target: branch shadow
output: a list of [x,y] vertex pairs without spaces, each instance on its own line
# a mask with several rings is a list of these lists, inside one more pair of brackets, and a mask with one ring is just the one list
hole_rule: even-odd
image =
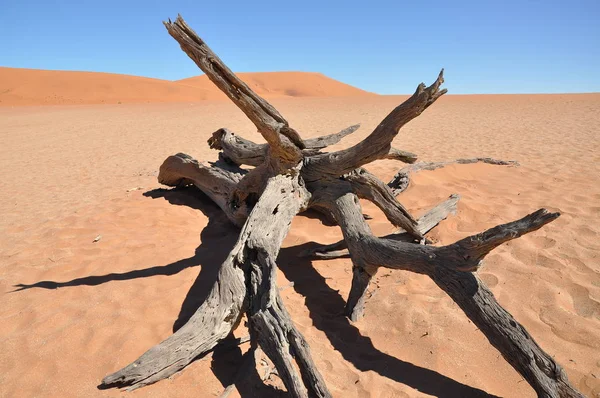
[[[237,391],[242,398],[254,398],[271,397],[276,398],[289,396],[286,392],[275,387],[264,383],[257,370],[253,350],[247,350],[244,354],[239,346],[232,349],[227,344],[235,339],[230,335],[214,348],[212,359],[211,368],[224,387],[234,384]],[[247,365],[245,361],[251,361]]]
[[[370,338],[361,335],[360,331],[342,314],[346,301],[337,291],[330,288],[323,277],[312,265],[311,259],[301,258],[297,255],[308,248],[314,247],[316,243],[306,243],[298,246],[281,249],[277,263],[287,279],[294,282],[294,289],[304,297],[315,327],[324,332],[336,350],[360,371],[371,371],[427,394],[445,398],[460,397],[495,397],[484,391],[461,383],[432,370],[420,367],[391,356],[376,349]],[[51,289],[80,286],[94,286],[114,281],[123,281],[162,275],[173,275],[187,268],[201,266],[201,271],[186,296],[173,326],[174,332],[186,323],[206,298],[216,280],[219,268],[237,240],[239,232],[229,221],[219,207],[194,186],[174,189],[157,189],[146,192],[144,196],[154,199],[163,199],[174,205],[183,205],[202,211],[209,221],[200,234],[201,242],[193,256],[170,264],[125,272],[83,277],[64,282],[42,281],[29,285],[19,284],[14,292],[35,288]],[[232,348],[230,336],[214,348],[211,365],[215,375],[224,386],[234,383],[241,397],[270,397],[289,396],[285,392],[265,384],[259,376],[255,366],[251,366],[244,377],[238,377],[237,370],[250,353],[243,353],[240,347]],[[300,215],[322,219],[316,212],[307,212]]]
[[280,269],[289,281],[293,281],[296,292],[303,296],[314,326],[325,333],[335,350],[339,351],[346,360],[351,363],[360,371],[373,371],[385,377],[413,388],[423,393],[439,397],[451,398],[466,397],[496,397],[485,391],[466,385],[432,370],[418,366],[389,355],[377,349],[370,338],[362,335],[359,330],[343,313],[345,301],[338,291],[328,286],[324,277],[313,267],[310,259],[298,257],[300,253],[307,249],[314,247],[315,243],[307,243],[296,246],[281,249],[277,263]]

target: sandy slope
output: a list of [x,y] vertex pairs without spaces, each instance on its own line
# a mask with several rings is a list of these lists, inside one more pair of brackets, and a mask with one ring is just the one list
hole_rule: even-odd
[[[186,318],[202,297],[237,235],[214,205],[187,192],[157,192],[156,169],[166,156],[182,150],[200,159],[216,158],[204,143],[211,132],[223,125],[259,141],[243,114],[227,102],[206,102],[189,105],[169,104],[0,108],[0,215],[0,397],[116,397],[124,394],[114,390],[100,391],[95,388],[102,377],[128,363],[151,346],[168,336],[177,320]],[[400,200],[417,215],[454,192],[462,195],[458,213],[431,232],[443,244],[524,215],[542,206],[563,212],[561,218],[543,229],[494,250],[480,274],[501,302],[566,369],[572,382],[588,396],[600,395],[600,147],[600,95],[555,95],[547,96],[446,96],[403,130],[395,142],[398,147],[418,153],[424,161],[483,155],[521,161],[521,168],[466,164],[418,174]],[[296,216],[280,256],[280,283],[296,282],[282,293],[294,320],[309,341],[316,362],[335,397],[485,396],[480,392],[509,397],[534,397],[532,391],[449,299],[427,278],[408,273],[381,271],[365,319],[353,325],[339,315],[348,292],[351,272],[348,260],[305,262],[295,256],[309,241],[332,242],[340,238],[339,228],[323,226],[316,218]],[[332,132],[359,121],[364,127],[336,147],[345,147],[364,137],[402,99],[398,97],[278,99],[273,102],[306,138]],[[236,350],[200,359],[174,378],[125,395],[159,397],[218,396],[236,373],[240,352]],[[370,225],[378,235],[394,230],[373,205],[365,204],[365,212],[375,216]],[[368,167],[383,179],[389,179],[400,165],[391,161],[379,161]],[[33,285],[38,287],[12,292],[17,284]],[[262,387],[261,396],[273,395],[273,387]]]
[[[256,73],[236,73],[243,81],[259,95],[272,98],[285,96],[298,97],[321,97],[356,96],[375,95],[368,92],[327,77],[321,73],[299,72],[260,72]],[[206,75],[203,75],[180,80],[178,82],[184,84],[200,88],[204,90],[210,90],[214,89],[214,84],[210,81]],[[225,98],[225,95],[218,91],[219,98]]]
[[[213,99],[227,99],[205,76],[194,77],[177,82],[135,76],[95,72],[55,71],[0,67],[0,106],[45,105],[101,104],[147,103],[166,102],[194,102]],[[240,74],[259,94],[267,97],[282,96],[292,96],[296,97],[370,95],[366,92],[316,73],[292,72],[266,72],[264,73],[244,73]]]

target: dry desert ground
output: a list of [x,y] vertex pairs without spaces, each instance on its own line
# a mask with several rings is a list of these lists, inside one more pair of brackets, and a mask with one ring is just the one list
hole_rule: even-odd
[[[214,97],[193,84],[155,82],[123,81],[124,91],[93,98],[49,88],[37,96],[34,84],[20,93],[12,85],[0,97],[0,388],[0,397],[217,397],[234,378],[245,345],[203,357],[172,378],[130,393],[96,388],[102,378],[134,360],[147,349],[167,337],[197,307],[238,234],[215,205],[195,190],[158,190],[157,169],[167,156],[183,151],[202,161],[218,157],[205,143],[215,129],[225,126],[255,141],[262,142],[254,127],[233,104]],[[399,199],[416,216],[456,192],[462,196],[457,211],[429,234],[439,244],[447,244],[495,225],[517,219],[541,207],[563,213],[557,221],[491,252],[479,273],[501,303],[566,370],[572,383],[588,397],[600,395],[600,94],[549,95],[447,95],[400,131],[393,144],[431,161],[480,156],[519,161],[520,167],[473,164],[419,172]],[[364,319],[354,323],[340,315],[350,286],[351,260],[309,261],[296,255],[313,242],[330,243],[342,238],[338,227],[324,225],[311,214],[296,216],[278,259],[280,286],[295,282],[281,293],[293,319],[310,344],[314,358],[334,397],[462,397],[481,396],[534,397],[534,393],[460,310],[428,277],[400,271],[380,271]],[[279,76],[263,93],[305,138],[332,133],[360,121],[361,129],[330,149],[346,147],[361,140],[405,97],[373,95],[336,86],[323,89],[324,79],[309,83]],[[395,231],[374,205],[362,203],[377,236]],[[386,159],[367,168],[387,182],[402,164]],[[262,396],[272,395],[279,384],[275,375],[269,383],[255,391]],[[241,382],[233,396],[252,396],[249,384]],[[258,88],[270,76],[254,77]],[[3,82],[15,81],[15,70]],[[453,90],[450,76],[445,86]]]

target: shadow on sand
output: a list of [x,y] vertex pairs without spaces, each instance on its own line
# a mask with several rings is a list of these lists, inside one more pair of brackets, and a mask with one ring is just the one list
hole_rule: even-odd
[[[377,349],[368,337],[362,336],[360,332],[342,313],[346,301],[338,292],[330,288],[308,259],[298,257],[298,253],[316,244],[307,243],[293,247],[281,249],[277,263],[288,280],[293,281],[295,291],[304,297],[314,326],[325,333],[335,350],[339,351],[345,359],[361,371],[373,371],[392,380],[406,385],[423,393],[439,397],[495,397],[484,391],[461,383],[432,370],[421,367],[389,355]],[[188,206],[203,212],[210,221],[200,234],[201,243],[193,256],[170,264],[125,272],[79,278],[67,282],[42,281],[29,285],[16,285],[18,291],[34,288],[56,289],[60,287],[93,286],[113,281],[123,281],[160,275],[172,275],[190,267],[201,266],[200,273],[190,289],[183,303],[179,314],[173,325],[174,332],[186,323],[207,296],[216,279],[219,267],[229,253],[238,237],[238,230],[233,227],[221,210],[197,188],[170,189],[157,189],[143,193],[146,197],[157,199],[163,198],[172,204]],[[288,395],[264,383],[253,366],[244,377],[236,378],[237,371],[241,363],[246,359],[240,347],[233,348],[225,340],[213,350],[211,368],[224,387],[234,382],[241,397],[271,397]],[[306,216],[316,217],[314,212]]]

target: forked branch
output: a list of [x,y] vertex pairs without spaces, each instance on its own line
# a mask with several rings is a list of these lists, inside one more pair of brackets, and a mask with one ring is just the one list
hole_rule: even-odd
[[398,133],[401,127],[419,115],[439,98],[446,93],[446,89],[439,90],[443,80],[443,69],[433,84],[428,87],[421,83],[414,94],[391,112],[371,134],[362,141],[350,148],[335,152],[316,156],[307,159],[304,174],[307,181],[316,181],[325,175],[334,176],[341,176],[375,160],[386,157],[390,151],[392,141]]

